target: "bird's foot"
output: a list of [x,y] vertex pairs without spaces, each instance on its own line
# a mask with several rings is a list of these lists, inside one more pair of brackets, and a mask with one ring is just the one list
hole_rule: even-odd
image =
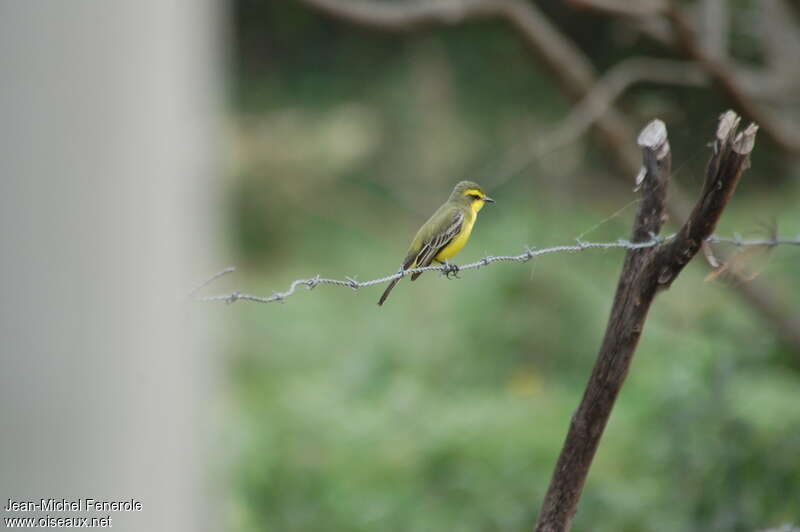
[[452,264],[445,260],[444,265],[442,272],[448,279],[457,278],[455,279],[460,279],[459,274],[460,270],[459,266]]

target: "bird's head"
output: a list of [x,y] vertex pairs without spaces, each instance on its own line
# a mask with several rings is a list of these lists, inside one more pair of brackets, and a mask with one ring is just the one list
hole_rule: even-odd
[[450,197],[450,201],[470,208],[475,212],[479,211],[487,202],[494,204],[495,200],[489,197],[478,184],[470,181],[461,181],[455,187]]

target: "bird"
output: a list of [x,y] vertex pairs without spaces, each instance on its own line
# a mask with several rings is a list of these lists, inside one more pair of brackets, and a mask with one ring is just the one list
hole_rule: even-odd
[[[468,241],[478,213],[486,203],[495,203],[494,199],[490,198],[478,184],[470,181],[462,181],[456,184],[448,200],[436,210],[417,232],[402,263],[401,271],[428,266],[434,261],[447,266],[445,272],[448,276],[457,274],[458,267],[447,262],[460,251]],[[401,278],[397,278],[391,282],[379,300],[377,305],[382,306],[390,293]],[[416,280],[423,272],[416,272],[411,275],[411,281]]]

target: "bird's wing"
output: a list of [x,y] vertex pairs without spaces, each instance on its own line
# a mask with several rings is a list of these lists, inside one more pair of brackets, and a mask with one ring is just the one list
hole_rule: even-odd
[[423,242],[419,252],[417,255],[415,267],[420,267],[429,266],[437,254],[452,241],[454,237],[460,233],[464,219],[464,213],[460,210],[454,210],[450,216],[442,217],[441,223],[432,228],[430,235]]

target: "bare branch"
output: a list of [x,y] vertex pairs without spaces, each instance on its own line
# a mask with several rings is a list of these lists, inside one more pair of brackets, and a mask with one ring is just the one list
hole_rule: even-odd
[[764,68],[754,68],[743,65],[736,68],[736,76],[748,93],[757,95],[761,101],[769,101],[784,106],[783,109],[795,109],[800,100],[800,64],[797,60],[797,51],[800,47],[800,21],[796,20],[785,0],[763,0],[758,10],[758,32],[761,37],[761,47],[764,58]]
[[667,0],[654,0],[635,2],[631,2],[623,0],[565,0],[568,4],[575,8],[586,9],[590,9],[605,12],[616,16],[635,17],[642,17],[649,16],[661,13],[666,8]]
[[[783,120],[757,101],[746,88],[754,86],[753,76],[742,77],[741,73],[726,64],[723,51],[725,25],[718,27],[712,25],[712,31],[704,32],[703,41],[698,37],[681,8],[668,1],[643,4],[632,2],[619,2],[612,0],[566,0],[575,7],[589,8],[612,15],[634,19],[642,22],[663,19],[660,15],[666,14],[671,26],[670,36],[656,35],[658,41],[664,43],[668,42],[681,48],[688,57],[699,64],[712,78],[715,83],[737,108],[760,124],[765,135],[783,150],[792,153],[800,153],[800,131],[795,125]],[[717,0],[703,3],[708,20],[720,15],[714,11],[724,10],[724,6]],[[792,62],[783,64],[781,70],[792,67]]]
[[694,64],[680,61],[640,57],[635,57],[624,60],[613,67],[598,81],[572,109],[569,114],[559,125],[550,142],[559,147],[574,141],[582,135],[611,108],[615,100],[621,96],[630,86],[645,81],[658,83],[693,86],[700,86],[706,83],[708,79],[707,75]]
[[307,4],[334,17],[348,22],[383,30],[394,31],[412,31],[429,25],[446,24],[458,24],[468,19],[492,18],[502,16],[510,3],[506,0],[449,0],[386,2],[367,0],[302,0]]
[[800,21],[800,0],[786,0],[786,6],[793,11],[796,20]]
[[611,109],[617,99],[632,85],[642,82],[649,82],[693,86],[701,86],[708,82],[708,77],[705,72],[692,63],[663,59],[640,57],[634,57],[622,61],[610,69],[585,95],[571,110],[568,115],[546,134],[539,132],[531,142],[531,147],[528,152],[507,163],[492,183],[495,187],[526,169],[539,158],[576,142],[599,120]]
[[770,285],[758,284],[759,279],[747,280],[737,276],[737,293],[753,308],[766,318],[766,326],[772,328],[781,340],[785,342],[787,346],[791,346],[795,354],[800,354],[800,314],[797,309],[790,306],[775,298],[768,289]]
[[696,254],[702,243],[711,235],[722,212],[734,191],[743,172],[749,165],[749,157],[754,145],[758,126],[752,123],[742,132],[737,132],[740,118],[731,110],[722,115],[713,147],[714,153],[708,165],[706,179],[701,196],[692,213],[679,232],[677,238],[665,248],[660,258],[661,262],[658,283],[667,288],[689,260]]
[[652,40],[665,46],[671,47],[674,43],[674,37],[668,24],[661,15],[666,8],[668,0],[655,0],[649,3],[629,2],[621,0],[564,0],[567,4],[576,9],[589,10],[614,17],[624,18],[628,28],[632,26],[638,31]]
[[534,4],[521,0],[412,0],[393,2],[383,2],[371,0],[302,0],[307,4],[336,18],[364,26],[391,31],[411,31],[434,25],[446,25],[457,24],[470,20],[490,19],[494,18],[503,19],[516,29],[529,47],[550,69],[559,71],[561,75],[557,77],[567,91],[575,97],[581,96],[584,88],[592,83],[593,69],[590,62],[579,53],[573,44],[560,34]]
[[[656,292],[656,284],[646,282],[654,247],[646,250],[631,250],[627,252],[603,343],[594,369],[577,412],[573,415],[569,430],[539,515],[536,530],[540,532],[562,532],[569,529],[595,452],[632,358],[651,302]],[[666,189],[670,168],[671,156],[664,123],[656,119],[641,131],[638,143],[642,149],[645,174],[641,180],[642,198],[633,227],[633,242],[647,234],[658,234],[663,223]]]
[[786,16],[788,9],[785,3],[774,0],[766,3],[760,11],[762,18],[770,17],[763,39],[768,68],[757,70],[728,62],[726,54],[727,6],[720,0],[705,0],[692,11],[692,18],[702,19],[704,30],[696,34],[683,10],[668,0],[644,4],[611,0],[564,0],[575,8],[589,9],[612,16],[624,18],[653,40],[669,48],[678,48],[710,74],[717,85],[730,100],[746,114],[760,123],[766,135],[782,149],[790,153],[797,153],[800,149],[800,127],[775,114],[761,102],[768,100],[789,105],[797,99],[796,81],[797,63],[794,59],[798,39],[796,25]]
[[687,56],[696,61],[707,71],[721,91],[729,98],[734,105],[750,118],[758,122],[764,133],[768,138],[783,150],[792,153],[800,153],[800,131],[792,124],[782,120],[768,109],[754,100],[745,90],[733,71],[724,64],[713,57],[700,43],[688,20],[679,8],[673,5],[667,11],[668,18],[671,22],[679,45]]
[[[414,0],[387,3],[365,0],[302,0],[307,4],[337,18],[368,27],[394,31],[410,31],[436,24],[450,24],[477,19],[497,18],[505,21],[516,30],[530,50],[553,74],[556,81],[571,99],[577,100],[583,97],[596,82],[594,68],[589,60],[574,43],[560,33],[532,2],[521,0]],[[634,172],[638,167],[638,155],[630,147],[628,141],[634,133],[619,113],[612,108],[593,124],[604,143],[608,145],[612,156],[617,164]]]
[[[538,519],[536,530],[542,532],[562,532],[569,529],[592,461],[617,397],[626,377],[652,301],[660,289],[667,288],[696,253],[702,242],[709,238],[743,171],[748,166],[757,128],[752,124],[744,132],[736,134],[739,117],[729,111],[721,117],[703,191],[690,217],[676,236],[660,246],[627,251],[604,338],[580,405],[573,417]],[[642,149],[645,174],[642,183],[642,198],[633,229],[633,242],[640,241],[648,235],[657,235],[664,221],[666,189],[670,170],[670,152],[664,124],[654,120],[639,135],[639,145]]]
[[703,26],[702,39],[702,46],[710,56],[717,60],[724,61],[727,59],[727,44],[729,25],[728,3],[727,0],[703,0],[698,7],[701,13],[701,17]]

